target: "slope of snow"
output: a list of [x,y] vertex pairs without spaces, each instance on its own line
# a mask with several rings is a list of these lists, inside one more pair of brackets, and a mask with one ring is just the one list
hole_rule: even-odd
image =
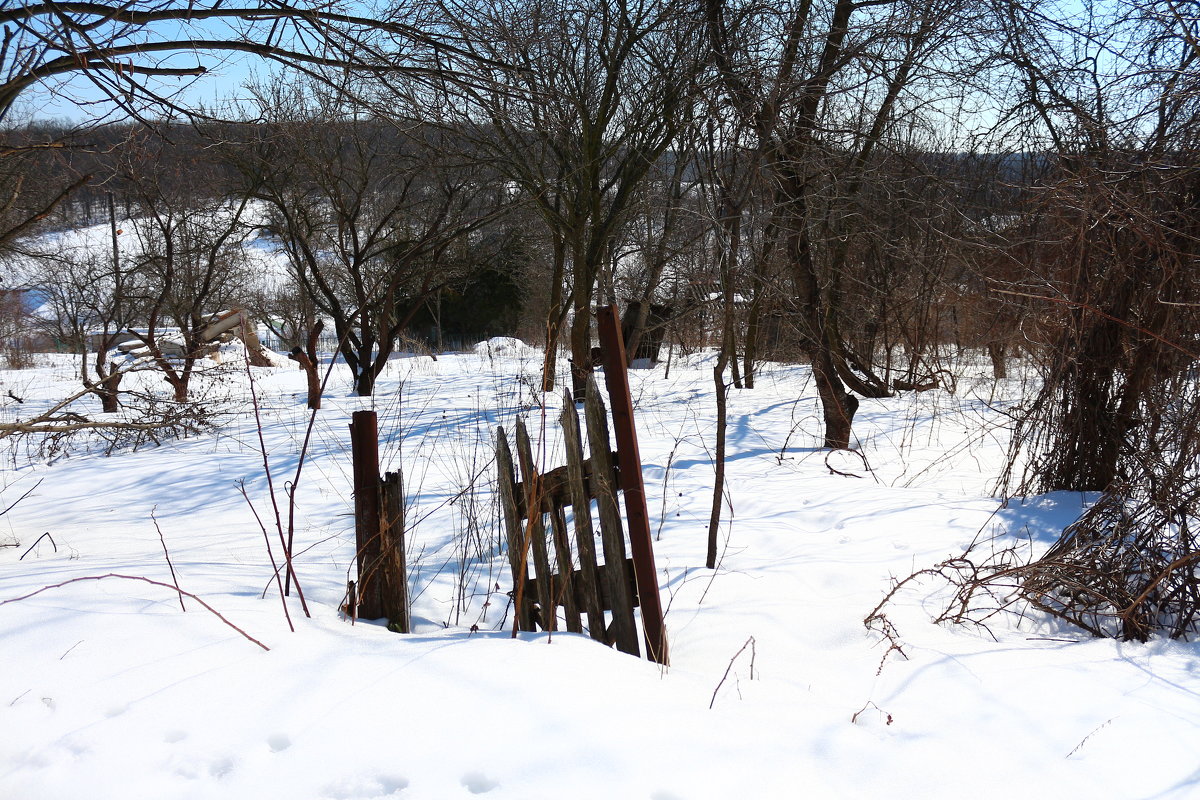
[[[352,397],[345,367],[335,367],[299,479],[296,470],[308,423],[302,372],[223,365],[197,377],[218,422],[213,434],[103,457],[83,439],[52,453],[3,439],[3,505],[31,491],[0,523],[0,798],[455,798],[730,798],[1189,797],[1200,793],[1200,651],[1192,644],[1098,642],[1044,621],[998,618],[990,631],[932,625],[948,595],[934,580],[901,592],[889,610],[907,659],[893,652],[862,621],[898,579],[996,533],[1043,548],[1086,500],[1062,494],[1001,507],[990,495],[1006,447],[1001,412],[1021,388],[967,375],[955,395],[940,392],[863,402],[855,427],[863,457],[818,451],[819,411],[806,367],[769,365],[756,390],[731,392],[729,474],[718,570],[703,569],[711,492],[714,412],[710,360],[701,354],[631,376],[672,661],[668,670],[567,633],[510,636],[507,561],[499,550],[491,450],[496,427],[523,415],[533,431],[546,430],[543,464],[563,463],[553,427],[562,399],[537,395],[540,353],[514,344],[465,354],[393,360],[372,401]],[[382,467],[405,472],[415,633],[402,636],[339,614],[354,549],[347,426],[350,412],[366,405],[380,412]],[[23,397],[0,408],[2,419],[25,418],[73,389],[70,362],[45,357],[38,369],[0,373],[0,390]],[[288,492],[294,489],[297,571],[312,618],[305,617],[295,592],[283,605],[270,564],[280,553],[271,490],[286,522]],[[204,601],[231,624],[174,591],[166,550],[181,588]],[[271,475],[267,478],[249,389],[253,388]],[[48,585],[113,574],[126,576],[76,582],[13,602]]]

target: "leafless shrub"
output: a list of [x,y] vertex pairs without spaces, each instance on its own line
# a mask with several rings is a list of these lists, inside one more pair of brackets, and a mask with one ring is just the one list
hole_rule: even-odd
[[1111,491],[1069,528],[1049,552],[1016,573],[1021,579],[1019,593],[1029,604],[1068,621],[1096,636],[1145,641],[1155,632],[1186,640],[1200,631],[1200,576],[1195,568],[1200,561],[1195,535],[1189,527],[1188,502],[1173,510],[1146,498],[1131,498]]
[[879,630],[891,644],[889,651],[900,650],[898,634],[884,610],[901,589],[932,577],[953,588],[953,595],[934,622],[972,625],[991,633],[990,625],[999,617],[1010,616],[1019,621],[1038,612],[1063,621],[1096,637],[1146,642],[1154,634],[1191,641],[1200,631],[1200,545],[1193,529],[1200,489],[1194,487],[1189,495],[1173,494],[1173,502],[1166,503],[1129,486],[1103,494],[1044,554],[1032,558],[1029,550],[1015,544],[1001,545],[998,539],[975,543],[962,554],[900,579],[864,621],[868,628]]

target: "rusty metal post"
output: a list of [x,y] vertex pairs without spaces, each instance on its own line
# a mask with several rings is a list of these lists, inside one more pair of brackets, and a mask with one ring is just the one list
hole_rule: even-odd
[[658,663],[668,664],[667,641],[654,558],[649,518],[641,469],[641,462],[634,421],[626,358],[616,306],[610,305],[597,309],[599,339],[606,386],[610,397],[610,405],[619,462],[618,467],[620,486],[623,492],[633,561],[648,657]]
[[378,461],[378,437],[376,412],[367,410],[353,412],[350,428],[351,435],[356,535],[358,605],[356,616],[365,619],[376,619],[383,616],[382,585],[379,574],[380,558],[382,551],[380,517],[380,483]]

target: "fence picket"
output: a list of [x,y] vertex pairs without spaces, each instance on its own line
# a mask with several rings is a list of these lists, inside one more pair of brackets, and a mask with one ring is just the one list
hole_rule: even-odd
[[633,599],[630,585],[624,578],[626,557],[620,511],[617,503],[609,435],[604,405],[593,377],[589,377],[585,395],[585,417],[592,464],[592,483],[598,506],[605,565],[602,573],[613,616],[612,639],[619,650],[636,656],[640,654],[637,634],[633,614]]
[[507,553],[514,582],[513,595],[516,608],[517,626],[519,630],[533,631],[532,612],[533,601],[527,590],[527,567],[525,563],[524,541],[521,519],[515,496],[515,471],[511,452],[504,429],[500,426],[497,430],[496,452],[497,456],[499,492],[507,544]]
[[557,629],[557,614],[554,602],[553,583],[549,578],[552,574],[549,563],[544,524],[542,518],[538,476],[533,457],[529,436],[523,421],[518,418],[516,429],[517,456],[521,474],[527,513],[525,532],[533,558],[536,575],[543,578],[536,583],[538,603],[540,607],[540,624],[543,630],[552,631]]
[[561,421],[566,447],[568,486],[573,513],[574,530],[580,565],[579,581],[582,597],[582,604],[587,616],[589,631],[593,639],[608,642],[601,599],[600,578],[597,564],[590,502],[586,481],[579,420],[569,389],[564,394],[564,404]]

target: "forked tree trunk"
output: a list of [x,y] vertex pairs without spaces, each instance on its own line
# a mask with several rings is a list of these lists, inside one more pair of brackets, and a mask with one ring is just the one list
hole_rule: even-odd
[[788,203],[792,206],[791,227],[786,236],[786,253],[790,262],[795,293],[800,302],[799,326],[805,341],[804,348],[810,359],[814,380],[822,408],[825,430],[823,447],[830,449],[850,449],[853,418],[860,402],[847,391],[839,375],[837,364],[838,355],[831,340],[831,327],[826,318],[827,310],[805,225],[807,213],[802,188],[794,187]]
[[859,405],[858,399],[846,391],[837,374],[828,347],[817,346],[808,351],[812,364],[814,380],[822,407],[825,429],[823,447],[829,449],[851,449],[852,422]]
[[360,369],[355,382],[355,390],[357,395],[364,397],[370,396],[373,394],[375,383],[375,376],[369,364]]

